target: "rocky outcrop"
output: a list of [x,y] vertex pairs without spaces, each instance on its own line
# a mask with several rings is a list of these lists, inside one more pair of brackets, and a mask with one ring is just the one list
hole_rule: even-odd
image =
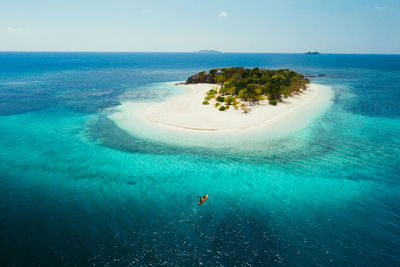
[[214,78],[212,74],[206,72],[206,71],[202,71],[204,72],[201,72],[189,77],[187,80],[187,84],[206,83],[215,83],[215,82]]
[[322,73],[317,75],[313,74],[305,74],[304,77],[308,78],[321,77],[325,77],[326,75],[327,74],[322,74]]

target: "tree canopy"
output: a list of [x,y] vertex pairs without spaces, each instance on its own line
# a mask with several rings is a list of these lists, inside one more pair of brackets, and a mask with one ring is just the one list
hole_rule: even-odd
[[222,85],[218,93],[222,95],[231,95],[244,100],[249,101],[252,105],[260,100],[268,99],[271,104],[276,104],[282,97],[286,97],[293,94],[306,89],[306,86],[310,81],[301,74],[291,70],[287,69],[272,70],[256,68],[248,69],[241,67],[231,67],[225,68],[211,69],[208,73],[204,71],[194,75],[188,78],[187,83],[213,83]]

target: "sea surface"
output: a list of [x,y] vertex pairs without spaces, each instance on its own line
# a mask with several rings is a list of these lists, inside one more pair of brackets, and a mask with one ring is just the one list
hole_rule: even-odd
[[[194,53],[21,53],[2,52],[0,56],[0,266],[85,266],[89,265],[112,266],[162,265],[195,266],[400,266],[400,55],[321,55],[233,53],[214,54]],[[327,76],[310,78],[313,82],[330,86],[333,92],[332,105],[305,128],[290,134],[259,143],[256,150],[242,149],[240,145],[233,147],[174,145],[133,135],[119,128],[108,116],[123,101],[160,101],[180,92],[167,84],[182,80],[199,71],[229,66],[288,68],[310,75],[323,74]],[[198,196],[209,194],[209,199],[201,206],[197,206]]]

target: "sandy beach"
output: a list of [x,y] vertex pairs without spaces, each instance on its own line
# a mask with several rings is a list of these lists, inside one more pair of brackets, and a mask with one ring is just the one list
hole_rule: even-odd
[[214,102],[210,102],[210,105],[202,105],[207,91],[216,87],[216,84],[179,84],[188,92],[169,99],[160,103],[150,105],[141,111],[141,116],[151,123],[159,126],[190,131],[201,131],[205,132],[226,131],[238,131],[250,129],[265,128],[277,122],[293,113],[300,108],[308,104],[318,97],[320,90],[318,84],[310,84],[307,90],[298,95],[287,97],[283,102],[279,103],[275,106],[269,104],[267,100],[261,101],[257,105],[250,106],[251,110],[248,114],[240,110],[236,110],[231,106],[227,111],[220,111],[213,106]]

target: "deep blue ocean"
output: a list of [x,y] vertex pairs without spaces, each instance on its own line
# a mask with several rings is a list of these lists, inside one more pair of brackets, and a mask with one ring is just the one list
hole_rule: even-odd
[[[218,266],[400,266],[400,55],[322,55],[233,53],[213,54],[191,53],[20,53],[2,52],[0,56],[0,266],[7,266],[83,266],[88,265],[135,266],[139,265]],[[164,82],[181,81],[199,71],[228,66],[274,68],[288,68],[310,75],[327,74],[323,77],[310,78],[314,82],[331,86],[334,93],[332,106],[305,129],[270,142],[260,143],[258,152],[208,147],[175,146],[134,136],[117,127],[107,116],[107,112],[124,100],[164,99],[176,93],[163,86]],[[208,201],[199,207],[197,195],[210,194]]]

